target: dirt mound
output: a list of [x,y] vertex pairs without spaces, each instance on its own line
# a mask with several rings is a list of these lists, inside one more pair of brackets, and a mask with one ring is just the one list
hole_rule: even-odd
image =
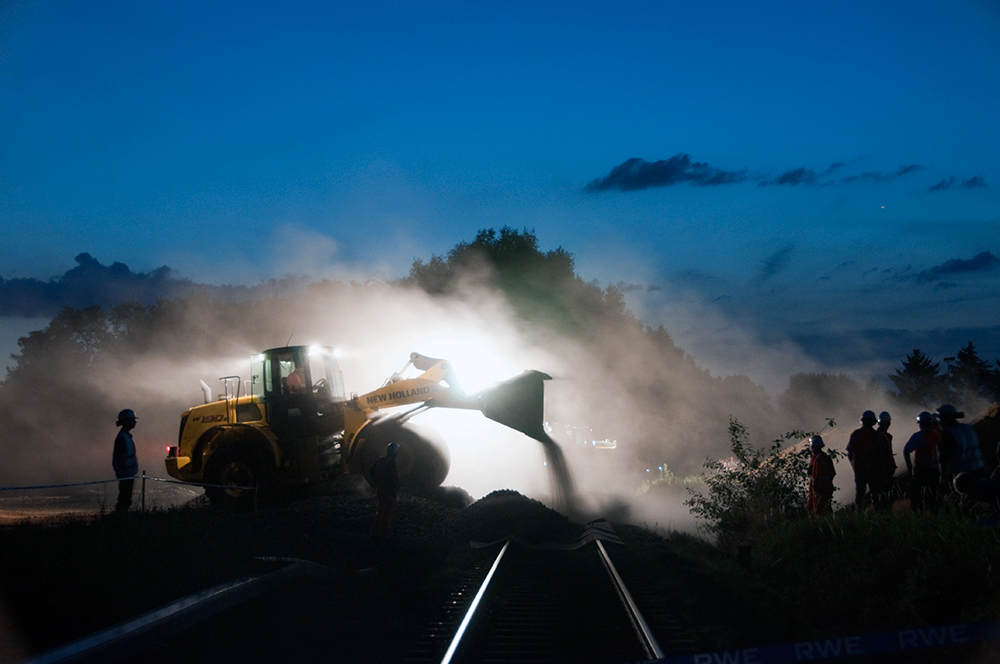
[[568,543],[578,539],[583,527],[572,522],[565,516],[536,500],[528,498],[513,490],[500,490],[491,493],[463,510],[455,520],[456,534],[463,539],[479,542],[491,542],[511,537],[528,544],[554,543]]

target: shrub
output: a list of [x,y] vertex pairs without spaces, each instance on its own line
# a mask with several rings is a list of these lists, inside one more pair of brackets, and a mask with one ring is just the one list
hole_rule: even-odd
[[756,449],[747,442],[748,431],[738,420],[730,417],[729,428],[732,456],[729,460],[707,459],[702,479],[708,490],[707,496],[688,488],[690,497],[685,503],[694,515],[706,521],[705,528],[724,546],[752,543],[773,526],[791,517],[804,515],[808,481],[807,471],[809,454],[808,448],[795,449],[786,443],[810,437],[811,432],[793,431],[785,434],[766,449]]

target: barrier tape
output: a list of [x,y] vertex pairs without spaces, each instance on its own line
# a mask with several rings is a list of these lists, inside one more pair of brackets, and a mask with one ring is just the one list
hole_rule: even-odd
[[[38,489],[61,488],[66,487],[81,486],[110,483],[119,481],[119,479],[115,479],[113,480],[104,480],[65,484],[40,485],[26,486],[0,487],[0,491],[29,490]],[[121,478],[124,479],[137,479],[135,478]]]
[[1000,622],[982,622],[916,629],[901,630],[865,635],[796,642],[773,646],[748,648],[663,658],[656,661],[666,664],[780,664],[838,659],[857,656],[885,655],[939,647],[970,645],[987,641],[1000,640]]
[[91,485],[113,483],[131,479],[136,480],[142,479],[167,483],[210,488],[217,488],[243,490],[256,490],[256,487],[252,487],[198,483],[188,482],[150,476],[136,475],[135,476],[116,479],[60,484],[4,487],[0,487],[0,491],[32,490],[39,489],[62,488]]

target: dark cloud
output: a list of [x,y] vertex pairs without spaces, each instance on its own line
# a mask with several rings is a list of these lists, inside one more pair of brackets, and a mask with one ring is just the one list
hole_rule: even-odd
[[66,307],[81,308],[92,306],[112,307],[124,302],[133,301],[148,305],[162,299],[181,297],[196,290],[209,291],[216,295],[237,299],[249,297],[264,290],[287,291],[300,283],[298,279],[273,280],[255,287],[235,286],[209,286],[174,277],[170,267],[162,266],[148,273],[133,272],[128,266],[120,262],[104,265],[87,253],[82,253],[74,257],[77,265],[59,277],[48,281],[28,278],[5,279],[0,276],[0,316],[22,317],[53,316]]
[[939,182],[935,184],[928,187],[928,191],[940,191],[945,190],[950,188],[954,185],[956,181],[956,177],[950,177],[952,178],[943,179]]
[[[870,171],[848,175],[841,174],[848,165],[844,162],[834,162],[821,172],[805,166],[787,170],[775,177],[751,173],[747,170],[731,171],[716,168],[703,162],[693,162],[688,154],[680,153],[668,159],[650,162],[640,158],[632,158],[615,167],[605,176],[592,181],[584,187],[584,191],[593,193],[616,189],[620,191],[636,191],[656,187],[666,187],[685,183],[701,186],[712,186],[754,181],[760,186],[799,186],[814,187],[863,182],[888,183],[924,169],[920,164],[904,165],[892,172]],[[963,180],[954,177],[946,178],[928,187],[928,191],[941,191],[953,188],[976,189],[989,187],[982,175]]]
[[916,164],[902,166],[893,173],[885,173],[874,171],[867,171],[860,174],[841,177],[834,182],[846,184],[865,181],[872,182],[888,182],[920,170],[924,167]]
[[975,176],[966,180],[959,181],[955,176],[943,179],[937,183],[928,187],[928,191],[941,191],[957,187],[968,189],[986,188],[988,186],[985,180],[982,176]]
[[161,267],[147,274],[133,273],[125,264],[116,262],[109,266],[101,264],[88,253],[80,253],[75,259],[77,265],[56,279],[48,281],[26,278],[5,280],[0,276],[0,316],[36,316],[53,315],[65,307],[81,308],[92,305],[107,306],[130,300],[149,303],[161,297],[176,294],[177,288],[186,282],[171,278],[169,268]]
[[760,282],[766,281],[786,268],[790,261],[794,249],[794,245],[788,245],[779,249],[767,258],[755,277],[755,281]]
[[792,185],[821,186],[835,184],[847,184],[864,181],[875,182],[888,182],[922,169],[921,165],[913,164],[903,166],[891,173],[868,171],[858,174],[832,178],[835,173],[841,170],[847,165],[843,162],[835,162],[825,169],[822,174],[818,174],[812,169],[805,167],[801,167],[787,171],[775,178],[762,178],[759,182],[759,186],[782,185]]
[[[942,264],[917,273],[915,277],[918,283],[932,283],[939,282],[946,277],[952,275],[988,271],[1000,264],[1000,260],[989,251],[984,251],[969,260],[959,259],[951,259]],[[956,284],[948,283],[948,287],[958,286]]]
[[796,186],[801,184],[805,185],[816,186],[820,184],[820,179],[814,170],[803,167],[787,171],[776,178],[768,180],[760,180],[759,186],[776,185],[787,185]]
[[834,162],[821,173],[805,166],[788,170],[777,176],[751,175],[747,170],[727,171],[713,167],[703,162],[692,162],[690,156],[682,153],[668,159],[651,162],[638,158],[632,158],[613,168],[606,176],[591,181],[584,189],[588,192],[597,192],[615,189],[622,191],[633,191],[656,187],[663,187],[686,183],[704,186],[731,184],[754,180],[761,186],[819,186],[835,184],[846,184],[863,181],[878,182],[888,182],[922,169],[921,165],[913,164],[903,166],[891,173],[872,171],[834,178],[834,174],[846,167],[845,162]]
[[622,191],[633,191],[656,187],[664,187],[686,183],[702,186],[712,186],[742,182],[748,179],[747,171],[727,171],[713,167],[703,162],[692,162],[688,154],[677,154],[669,159],[650,162],[640,158],[632,158],[615,167],[606,176],[591,181],[584,190],[591,193],[615,189]]

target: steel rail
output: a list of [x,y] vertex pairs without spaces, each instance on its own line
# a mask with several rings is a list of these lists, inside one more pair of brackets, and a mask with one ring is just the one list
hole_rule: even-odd
[[441,664],[449,664],[459,646],[465,632],[472,620],[476,610],[486,592],[488,586],[510,544],[510,539],[504,545],[484,580],[464,617],[444,656],[441,661]]
[[[471,655],[474,659],[481,656],[486,652],[492,652],[487,658],[506,651],[502,648],[509,648],[519,641],[491,641],[492,645],[487,647],[487,651],[481,652],[477,649],[484,647],[479,641],[483,635],[476,637],[477,643],[471,646],[476,649],[476,654],[469,650],[469,645],[463,642],[473,639],[471,626],[474,620],[478,623],[481,619],[476,615],[484,613],[481,609],[489,604],[486,594],[489,587],[491,597],[498,592],[508,593],[506,584],[500,590],[501,578],[509,585],[513,579],[506,579],[513,571],[519,579],[524,570],[516,571],[525,562],[517,558],[510,563],[516,567],[507,570],[508,564],[504,568],[507,572],[497,575],[498,570],[501,562],[510,547],[511,542],[509,539],[503,546],[481,584],[474,598],[467,609],[442,659],[439,664],[451,664],[455,661]],[[607,594],[604,601],[614,602],[612,596],[616,595],[624,612],[621,616],[620,628],[625,631],[619,632],[623,636],[629,633],[626,624],[631,626],[634,640],[629,648],[634,648],[632,656],[637,659],[659,660],[665,657],[650,628],[610,558],[600,539],[596,540],[598,556],[607,575],[605,583],[610,582],[610,587],[605,586]],[[509,624],[509,617],[493,616],[492,622],[499,620],[499,624],[505,625],[494,635],[507,634],[509,639],[511,628],[516,631],[521,628]],[[546,621],[540,623],[534,622],[534,637],[529,636],[529,641],[540,638],[539,630]],[[552,657],[556,651],[549,651],[547,656],[544,649],[535,653],[544,657]],[[601,576],[594,568],[591,572],[597,576],[589,577],[597,581]],[[553,635],[557,640],[566,638],[566,634],[561,632],[559,636]],[[503,614],[508,613],[511,605],[509,603]],[[459,657],[458,653],[460,648],[464,654]],[[560,583],[567,583],[569,580],[563,579]],[[580,563],[587,558],[579,559]],[[535,646],[526,646],[531,649]],[[523,590],[517,592],[523,594]],[[558,615],[552,612],[552,616]]]
[[650,629],[610,559],[600,539],[595,540],[601,560],[611,579],[617,593],[622,602],[641,644],[650,660],[659,660],[665,657]]

